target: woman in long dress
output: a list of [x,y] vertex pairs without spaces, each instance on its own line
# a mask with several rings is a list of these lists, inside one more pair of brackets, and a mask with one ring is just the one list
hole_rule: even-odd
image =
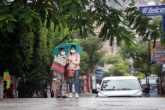
[[[54,74],[56,74],[52,81],[52,89],[55,97],[60,98],[60,97],[65,98],[66,98],[67,86],[67,84],[64,76],[65,72],[65,71],[62,73],[58,71],[55,69],[54,72]],[[58,56],[55,56],[54,60],[57,59],[60,61],[61,65],[57,65],[60,66],[61,69],[64,69],[66,64],[66,60],[67,62],[65,52],[63,48],[61,48],[60,47]]]

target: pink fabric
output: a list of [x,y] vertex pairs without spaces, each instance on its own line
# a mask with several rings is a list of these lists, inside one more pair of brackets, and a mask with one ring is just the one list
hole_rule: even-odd
[[65,71],[64,67],[60,65],[53,63],[51,67],[51,70],[54,70],[61,73],[64,73]]
[[69,62],[68,70],[79,70],[80,68],[79,64],[80,66],[80,54],[78,53],[74,53],[76,54],[71,54],[73,55],[69,54],[67,55],[67,59],[72,61]]

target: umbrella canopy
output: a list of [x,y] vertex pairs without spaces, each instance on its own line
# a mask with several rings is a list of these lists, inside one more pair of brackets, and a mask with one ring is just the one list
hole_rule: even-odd
[[53,56],[58,55],[59,54],[58,50],[60,49],[58,48],[64,48],[64,49],[67,55],[70,51],[71,46],[75,46],[76,47],[76,51],[79,53],[81,53],[83,49],[80,45],[81,44],[73,43],[65,43],[60,45],[59,45],[54,48],[53,52]]

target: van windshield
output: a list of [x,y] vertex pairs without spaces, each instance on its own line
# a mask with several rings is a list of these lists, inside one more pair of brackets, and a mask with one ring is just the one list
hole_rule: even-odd
[[134,79],[128,79],[124,80],[105,80],[103,81],[101,86],[101,90],[139,90],[140,89],[140,85],[138,81]]

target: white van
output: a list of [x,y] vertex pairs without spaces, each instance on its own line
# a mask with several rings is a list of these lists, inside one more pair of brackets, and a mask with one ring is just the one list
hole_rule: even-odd
[[143,92],[142,91],[141,86],[137,78],[133,76],[118,76],[114,77],[107,77],[103,79],[101,85],[101,89],[98,94],[98,96],[102,97],[105,96],[111,96],[109,97],[118,96],[142,96]]

